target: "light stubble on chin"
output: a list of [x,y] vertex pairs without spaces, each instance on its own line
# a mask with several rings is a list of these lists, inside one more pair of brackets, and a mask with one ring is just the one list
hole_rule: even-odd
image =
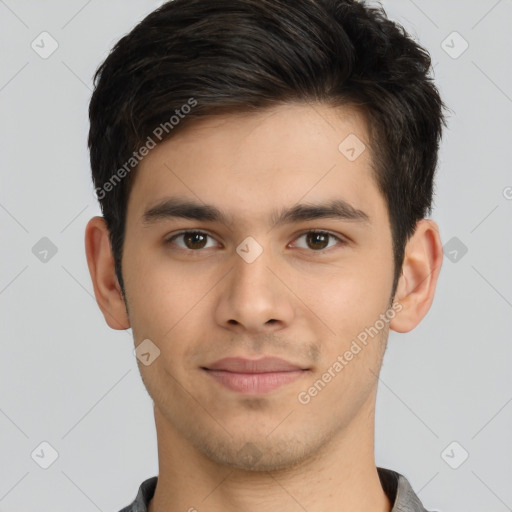
[[235,443],[216,442],[210,437],[206,443],[206,438],[195,439],[196,448],[209,459],[224,466],[252,472],[268,472],[287,471],[299,465],[317,453],[319,448],[326,443],[326,438],[320,444],[316,443],[314,449],[295,437],[272,439],[265,437],[259,440],[248,441],[239,446],[240,440]]

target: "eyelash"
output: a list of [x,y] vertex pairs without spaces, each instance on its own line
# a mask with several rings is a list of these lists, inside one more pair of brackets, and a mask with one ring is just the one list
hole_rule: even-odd
[[[337,240],[342,248],[349,243],[346,240],[328,231],[322,230],[311,229],[306,231],[299,234],[294,240],[296,240],[310,233],[321,234],[326,235]],[[215,239],[212,235],[207,232],[198,230],[187,230],[178,233],[165,240],[164,243],[167,245],[171,245],[174,240],[179,237],[188,234],[198,234],[205,235],[211,238]],[[191,252],[200,252],[204,250],[204,248],[200,249],[191,249],[179,247],[180,250]],[[323,253],[323,252],[333,248],[334,247],[328,247],[324,249],[315,250],[313,249],[308,249],[312,252],[319,253]]]

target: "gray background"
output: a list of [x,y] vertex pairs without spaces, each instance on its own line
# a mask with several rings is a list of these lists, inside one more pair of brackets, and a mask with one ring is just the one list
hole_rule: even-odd
[[[112,331],[106,325],[94,299],[84,252],[84,227],[89,218],[100,213],[91,184],[86,141],[88,126],[87,110],[93,72],[115,42],[161,2],[78,0],[28,1],[0,0],[0,44],[1,169],[0,214],[2,258],[0,272],[1,353],[0,364],[0,511],[116,511],[131,502],[142,480],[157,474],[157,450],[151,403],[139,376],[130,331]],[[450,512],[512,511],[512,379],[510,374],[512,313],[512,199],[511,149],[512,79],[510,66],[512,5],[510,0],[455,1],[395,0],[382,2],[390,17],[398,21],[431,52],[436,77],[443,99],[453,110],[441,149],[433,217],[439,224],[446,253],[434,304],[422,324],[408,335],[392,332],[381,376],[376,422],[376,464],[404,473],[428,509]],[[59,46],[46,60],[30,46],[33,41],[48,52],[52,43],[42,32],[47,31]],[[51,461],[51,450],[41,442],[49,442],[59,456],[47,470],[39,466]]]

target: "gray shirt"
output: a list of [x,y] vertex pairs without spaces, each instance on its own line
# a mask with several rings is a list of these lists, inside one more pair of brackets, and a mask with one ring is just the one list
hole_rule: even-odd
[[[407,480],[404,476],[394,471],[388,469],[377,467],[378,474],[384,491],[392,504],[392,512],[429,512],[423,506]],[[140,485],[138,493],[134,501],[129,505],[119,512],[147,512],[149,503],[154,494],[157,482],[157,475],[146,480]]]

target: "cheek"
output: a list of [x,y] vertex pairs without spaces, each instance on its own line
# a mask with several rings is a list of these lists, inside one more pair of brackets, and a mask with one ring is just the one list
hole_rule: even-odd
[[126,250],[126,256],[123,260],[123,271],[133,333],[140,336],[158,339],[164,336],[187,312],[196,302],[201,290],[197,279],[191,280],[186,274],[172,269],[171,264],[149,253],[139,252],[130,252]]
[[214,306],[211,301],[216,296],[215,287],[220,281],[225,269],[216,269],[172,261],[163,252],[150,250],[131,253],[123,262],[123,268],[127,276],[125,280],[132,331],[137,342],[146,338],[152,339],[166,352],[175,358],[190,346],[194,346],[199,333],[204,327],[207,315],[211,313]]
[[296,294],[307,307],[305,311],[305,315],[317,317],[319,327],[325,331],[326,340],[334,337],[333,348],[338,349],[347,344],[363,330],[373,325],[381,313],[386,312],[392,281],[392,262],[377,258],[369,254],[361,254],[347,259],[345,263],[334,268],[330,268],[315,272],[301,272],[302,277],[297,282]]

